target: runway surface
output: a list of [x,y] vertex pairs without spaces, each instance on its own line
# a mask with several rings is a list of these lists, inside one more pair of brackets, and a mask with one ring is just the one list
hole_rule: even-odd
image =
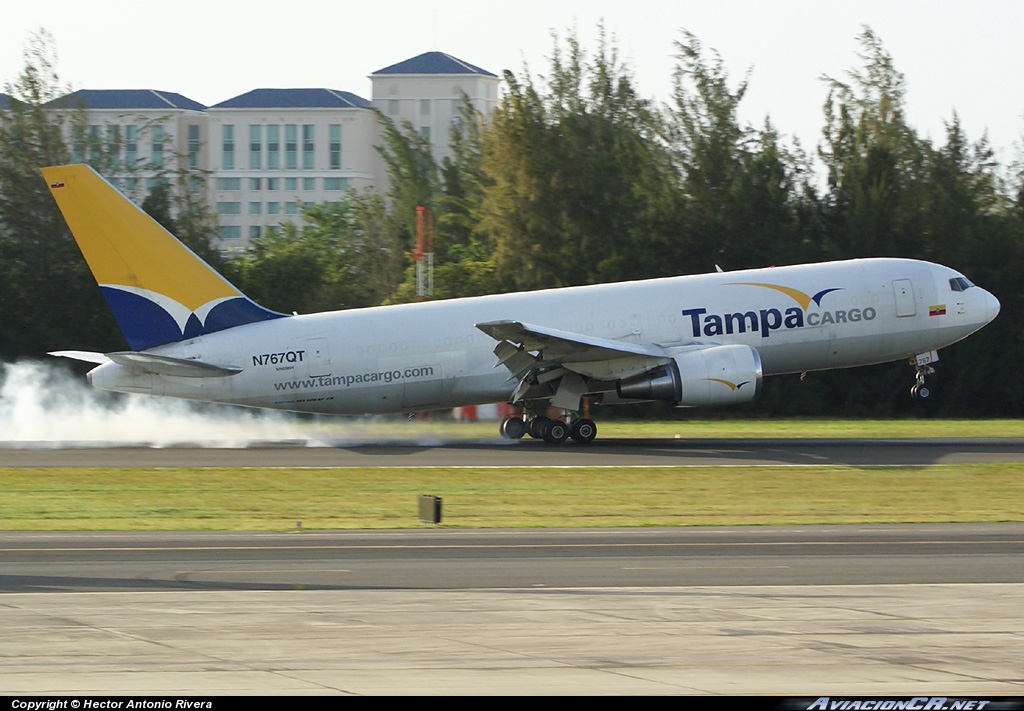
[[175,534],[0,534],[0,623],[3,633],[0,694],[337,694],[766,694],[790,696],[943,694],[982,698],[1024,693],[1019,651],[1024,636],[1023,525],[991,525],[664,530],[298,534],[294,536]]
[[657,587],[768,585],[1024,583],[1024,523],[936,525],[534,530],[445,530],[314,532],[287,534],[249,533],[0,533],[0,592],[67,591],[367,589],[497,589]]
[[447,466],[639,466],[720,465],[917,465],[1024,461],[1024,438],[891,439],[620,439],[597,440],[587,445],[550,446],[536,440],[509,441],[497,439],[479,441],[447,440],[388,442],[335,442],[330,446],[307,446],[306,442],[256,442],[247,447],[222,448],[187,445],[162,448],[140,446],[39,448],[28,443],[9,443],[0,450],[0,465],[12,467],[154,467],[171,466],[262,467]]

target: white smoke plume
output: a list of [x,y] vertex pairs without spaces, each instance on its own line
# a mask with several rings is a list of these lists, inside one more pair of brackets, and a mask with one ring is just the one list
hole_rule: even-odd
[[255,442],[308,441],[310,431],[294,416],[284,413],[257,411],[225,406],[213,406],[155,397],[113,394],[92,388],[82,378],[55,364],[24,361],[11,364],[0,363],[0,447],[40,448],[66,445],[85,446],[134,445],[160,447],[186,444],[213,447],[240,447]]

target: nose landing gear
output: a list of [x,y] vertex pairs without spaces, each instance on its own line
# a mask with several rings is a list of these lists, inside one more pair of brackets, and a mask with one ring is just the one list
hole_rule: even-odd
[[930,397],[932,390],[925,384],[925,376],[935,374],[935,369],[930,365],[938,360],[938,353],[932,350],[931,352],[917,355],[911,362],[915,365],[916,373],[915,378],[915,382],[910,391],[912,397],[916,400],[924,400]]

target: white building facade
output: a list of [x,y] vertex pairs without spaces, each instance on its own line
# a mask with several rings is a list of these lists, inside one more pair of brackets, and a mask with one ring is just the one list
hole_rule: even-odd
[[206,112],[210,136],[207,154],[213,178],[209,193],[218,218],[220,247],[228,251],[241,248],[265,230],[297,218],[304,203],[341,202],[346,191],[377,186],[384,166],[375,148],[379,134],[378,121],[368,101],[350,93],[324,89],[259,89],[210,107]]
[[380,144],[381,126],[377,111],[399,124],[407,120],[419,134],[429,137],[437,161],[451,154],[448,144],[450,125],[458,119],[463,93],[484,117],[489,117],[498,104],[500,79],[496,75],[440,52],[429,52],[371,74],[373,102],[346,91],[327,89],[257,89],[207,108],[179,94],[144,90],[82,90],[64,98],[60,106],[82,108],[86,126],[77,128],[71,139],[75,161],[90,162],[91,152],[107,161],[100,172],[138,203],[155,183],[185,169],[207,174],[206,197],[215,212],[219,226],[217,247],[226,252],[243,251],[253,238],[288,221],[298,221],[303,204],[344,201],[346,191],[373,188],[387,190],[386,165],[375,147]]

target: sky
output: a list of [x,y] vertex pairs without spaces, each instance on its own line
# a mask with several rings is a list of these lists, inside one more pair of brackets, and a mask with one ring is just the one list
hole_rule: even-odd
[[584,47],[594,47],[602,21],[634,74],[641,95],[662,103],[670,99],[675,43],[684,29],[696,35],[706,50],[717,50],[735,87],[750,71],[748,92],[741,105],[741,120],[760,127],[768,115],[777,130],[813,151],[819,141],[827,92],[823,74],[841,79],[860,66],[858,37],[865,25],[873,29],[907,80],[907,112],[910,125],[940,146],[945,143],[945,125],[956,112],[971,142],[987,133],[1003,165],[1019,157],[1024,130],[1024,94],[1020,77],[1024,67],[1024,4],[1015,0],[727,0],[696,2],[692,0],[519,0],[512,2],[298,0],[281,3],[185,0],[149,5],[118,0],[48,0],[44,3],[18,3],[4,8],[0,25],[0,86],[14,79],[24,66],[23,52],[31,34],[45,28],[55,39],[60,78],[73,89],[146,88],[177,92],[208,106],[260,87],[328,87],[371,97],[369,73],[427,51],[440,50],[500,75],[506,69],[543,76],[552,53],[553,35],[575,31]]

